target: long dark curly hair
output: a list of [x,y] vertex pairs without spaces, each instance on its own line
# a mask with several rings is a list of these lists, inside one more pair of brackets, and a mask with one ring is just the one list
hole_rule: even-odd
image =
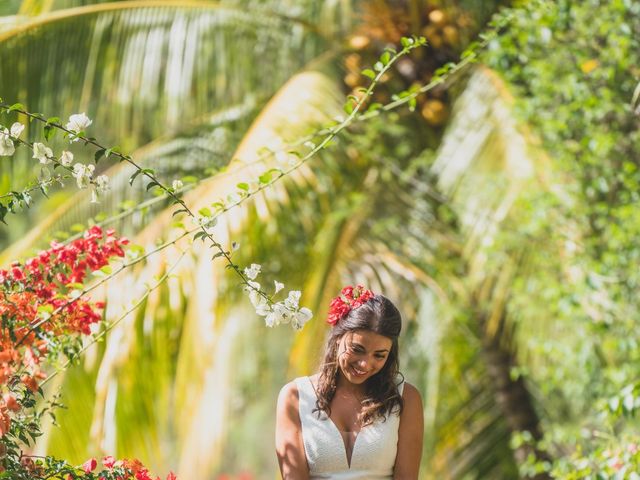
[[382,295],[377,294],[360,306],[353,309],[333,326],[327,342],[323,360],[320,367],[318,383],[316,389],[317,400],[314,412],[325,412],[328,417],[331,413],[330,404],[335,395],[339,371],[338,348],[340,341],[345,334],[358,330],[369,330],[392,340],[392,345],[383,368],[365,381],[365,398],[362,402],[363,408],[359,417],[362,428],[380,418],[385,420],[391,412],[401,414],[404,400],[397,389],[403,378],[399,371],[398,342],[402,322],[400,312],[390,300]]

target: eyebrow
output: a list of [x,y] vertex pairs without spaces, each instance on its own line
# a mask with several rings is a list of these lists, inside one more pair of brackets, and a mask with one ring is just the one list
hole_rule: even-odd
[[[352,341],[351,344],[357,346],[358,346],[366,350],[366,349],[363,345],[358,343],[354,341]],[[379,353],[388,352],[390,351],[387,349],[382,349],[380,350],[375,350],[375,353]]]

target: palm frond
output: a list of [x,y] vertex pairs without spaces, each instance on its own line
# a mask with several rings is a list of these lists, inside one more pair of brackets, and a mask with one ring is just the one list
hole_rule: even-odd
[[[19,100],[31,110],[64,118],[73,113],[85,110],[94,121],[88,132],[108,146],[118,145],[123,151],[130,151],[163,136],[177,134],[184,126],[210,112],[243,104],[247,98],[268,98],[296,71],[320,51],[326,42],[305,23],[276,14],[254,15],[250,10],[224,6],[213,2],[173,2],[118,2],[57,11],[21,24],[0,34],[0,96],[9,103]],[[0,184],[18,189],[37,173],[30,152],[20,147],[11,162],[4,162],[0,170]],[[13,229],[1,231],[9,243],[25,233],[17,222]],[[56,136],[50,143],[56,154],[69,145],[61,138]],[[26,134],[30,140],[39,139],[37,122],[28,125]],[[87,152],[73,148],[77,160],[83,161]],[[27,210],[27,220],[34,222],[35,211]],[[6,118],[10,122],[25,118]]]

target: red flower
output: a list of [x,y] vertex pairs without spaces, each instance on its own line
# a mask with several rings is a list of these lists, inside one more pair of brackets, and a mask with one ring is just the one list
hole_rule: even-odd
[[85,473],[91,473],[97,466],[97,462],[95,458],[92,458],[88,460],[82,465],[82,467]]
[[349,305],[344,302],[341,297],[337,297],[332,300],[329,309],[329,314],[327,320],[328,323],[333,326],[342,318],[348,314],[351,309]]
[[24,275],[21,269],[17,267],[13,267],[11,270],[12,275],[14,280],[17,281],[21,281],[25,279]]
[[112,456],[105,456],[102,461],[104,466],[109,469],[111,469],[114,467],[115,461],[114,457]]
[[175,474],[171,471],[170,471],[166,478],[166,480],[177,480],[177,478]]
[[341,294],[346,297],[348,298],[352,298],[354,286],[346,286],[341,290]]
[[354,308],[356,308],[363,304],[374,296],[373,292],[367,289],[362,285],[357,285],[356,287],[350,286],[343,287],[341,291],[341,296],[335,297],[330,303],[327,321],[330,325],[334,326]]

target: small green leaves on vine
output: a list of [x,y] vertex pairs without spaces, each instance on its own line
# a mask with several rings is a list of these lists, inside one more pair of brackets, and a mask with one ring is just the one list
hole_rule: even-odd
[[6,109],[7,113],[18,110],[24,110],[25,108],[23,104],[19,103],[15,103]]
[[362,75],[363,75],[373,80],[376,76],[376,73],[372,70],[368,68],[361,71]]

